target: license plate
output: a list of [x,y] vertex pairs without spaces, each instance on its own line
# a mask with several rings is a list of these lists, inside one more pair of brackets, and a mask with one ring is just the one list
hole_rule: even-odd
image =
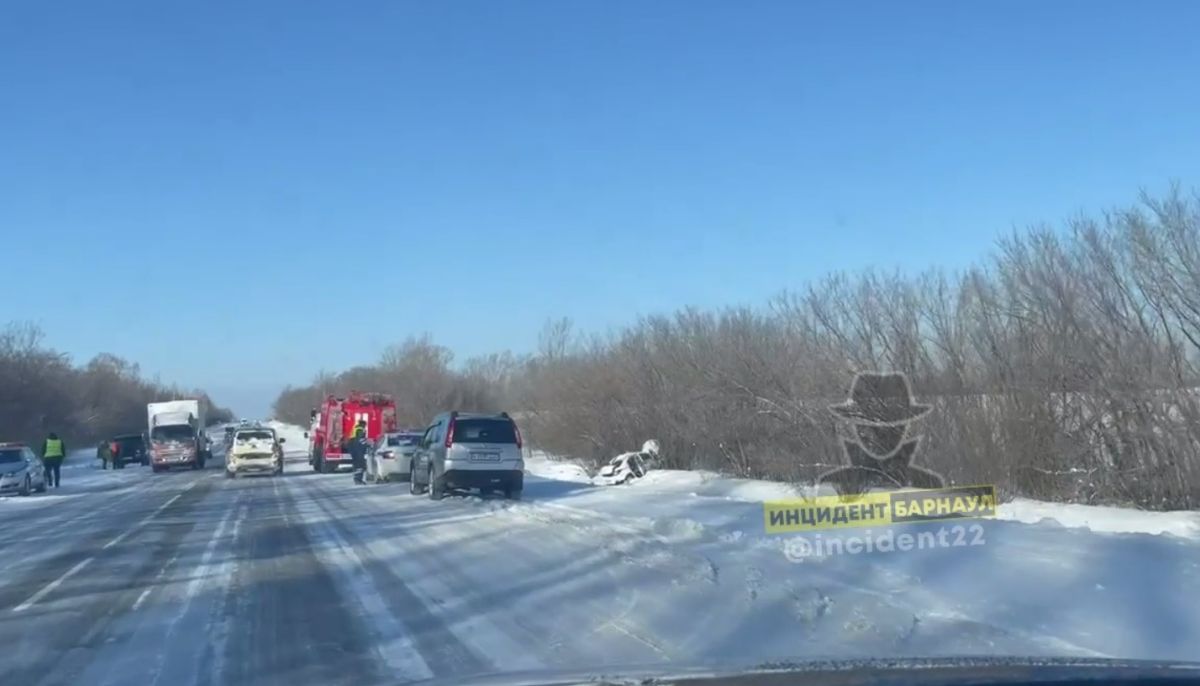
[[474,462],[486,462],[499,461],[499,453],[492,452],[488,453],[482,452],[470,452],[470,460]]

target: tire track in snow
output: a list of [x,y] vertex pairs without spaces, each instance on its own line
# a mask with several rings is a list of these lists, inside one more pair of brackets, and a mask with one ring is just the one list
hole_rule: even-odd
[[[410,631],[414,624],[434,630],[440,623],[428,609],[411,595],[400,579],[389,576],[381,564],[370,558],[368,547],[345,529],[319,496],[313,498],[315,489],[310,479],[306,493],[296,485],[298,478],[286,479],[286,487],[299,520],[311,535],[312,549],[325,568],[334,571],[341,580],[340,590],[361,607],[380,659],[391,671],[394,679],[419,680],[454,672],[479,673],[484,663],[447,631],[427,634],[419,630]],[[409,602],[399,606],[390,603],[380,591],[381,587],[407,594]]]
[[[186,534],[178,525],[165,528],[154,526],[157,517],[188,509],[204,496],[204,488],[193,488],[201,483],[198,479],[114,540],[118,542],[97,551],[86,575],[77,575],[58,586],[55,594],[20,614],[12,613],[13,620],[0,622],[0,639],[13,646],[17,653],[0,664],[0,683],[42,684],[105,683],[100,677],[112,663],[105,658],[122,639],[121,624],[137,617],[131,610],[135,597],[167,557],[177,550]],[[156,541],[150,548],[135,546],[132,541],[155,536]],[[16,629],[21,636],[16,641],[2,638],[7,629]],[[90,671],[96,676],[85,678],[80,675]]]

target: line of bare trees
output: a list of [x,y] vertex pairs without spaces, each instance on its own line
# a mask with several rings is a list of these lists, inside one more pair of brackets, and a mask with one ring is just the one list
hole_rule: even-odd
[[50,431],[58,433],[70,446],[84,447],[117,434],[145,431],[146,403],[177,398],[199,398],[205,406],[208,422],[215,423],[232,420],[232,412],[214,405],[209,396],[201,391],[188,391],[143,378],[137,365],[110,354],[99,354],[82,367],[73,365],[67,356],[46,346],[40,329],[27,324],[13,323],[0,330],[0,441],[25,441],[37,446]]
[[598,461],[657,437],[671,467],[715,469],[739,476],[805,482],[842,460],[841,431],[826,405],[843,399],[856,371],[893,370],[907,372],[918,396],[936,407],[914,430],[924,436],[919,460],[957,482],[996,482],[1005,493],[1082,502],[1128,503],[1154,509],[1200,507],[1200,199],[1174,190],[1162,199],[1144,197],[1138,206],[1069,222],[1064,230],[1037,228],[1003,237],[990,261],[961,273],[833,275],[798,292],[783,293],[766,307],[703,311],[688,308],[669,316],[649,316],[614,334],[587,337],[575,335],[566,319],[546,326],[537,354],[520,358],[505,353],[452,369],[449,353],[423,337],[391,350],[379,364],[321,378],[311,387],[286,390],[275,407],[280,417],[303,422],[321,392],[357,388],[393,392],[403,405],[400,415],[415,426],[445,408],[518,409],[530,441],[552,452]]

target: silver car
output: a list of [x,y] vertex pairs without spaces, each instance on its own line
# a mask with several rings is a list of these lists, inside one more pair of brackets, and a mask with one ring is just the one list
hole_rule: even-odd
[[517,426],[506,412],[496,415],[451,412],[438,415],[424,432],[416,451],[410,483],[410,491],[416,495],[427,491],[431,499],[438,500],[450,489],[478,489],[482,493],[499,492],[511,499],[520,498],[523,487],[524,468],[521,436]]
[[15,494],[26,496],[33,492],[45,492],[47,487],[44,467],[41,459],[28,447],[20,444],[0,444],[0,495]]

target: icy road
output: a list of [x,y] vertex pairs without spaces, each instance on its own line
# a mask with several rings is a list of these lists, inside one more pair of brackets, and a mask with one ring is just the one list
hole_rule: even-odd
[[784,556],[780,538],[764,536],[756,499],[777,494],[773,485],[669,472],[623,489],[591,488],[572,467],[533,461],[523,503],[455,496],[439,502],[409,495],[405,483],[353,488],[349,474],[315,475],[293,460],[285,476],[226,480],[220,468],[153,476],[145,467],[107,473],[83,465],[64,472],[64,488],[48,495],[0,500],[0,646],[0,684],[373,684],[498,672],[581,668],[709,661],[744,663],[786,657],[979,654],[1094,655],[1151,658],[1194,658],[1200,642],[1200,555],[1192,515],[1164,515],[1163,534],[1094,531],[1046,522],[988,521],[984,546],[930,551],[851,556],[795,564]]

